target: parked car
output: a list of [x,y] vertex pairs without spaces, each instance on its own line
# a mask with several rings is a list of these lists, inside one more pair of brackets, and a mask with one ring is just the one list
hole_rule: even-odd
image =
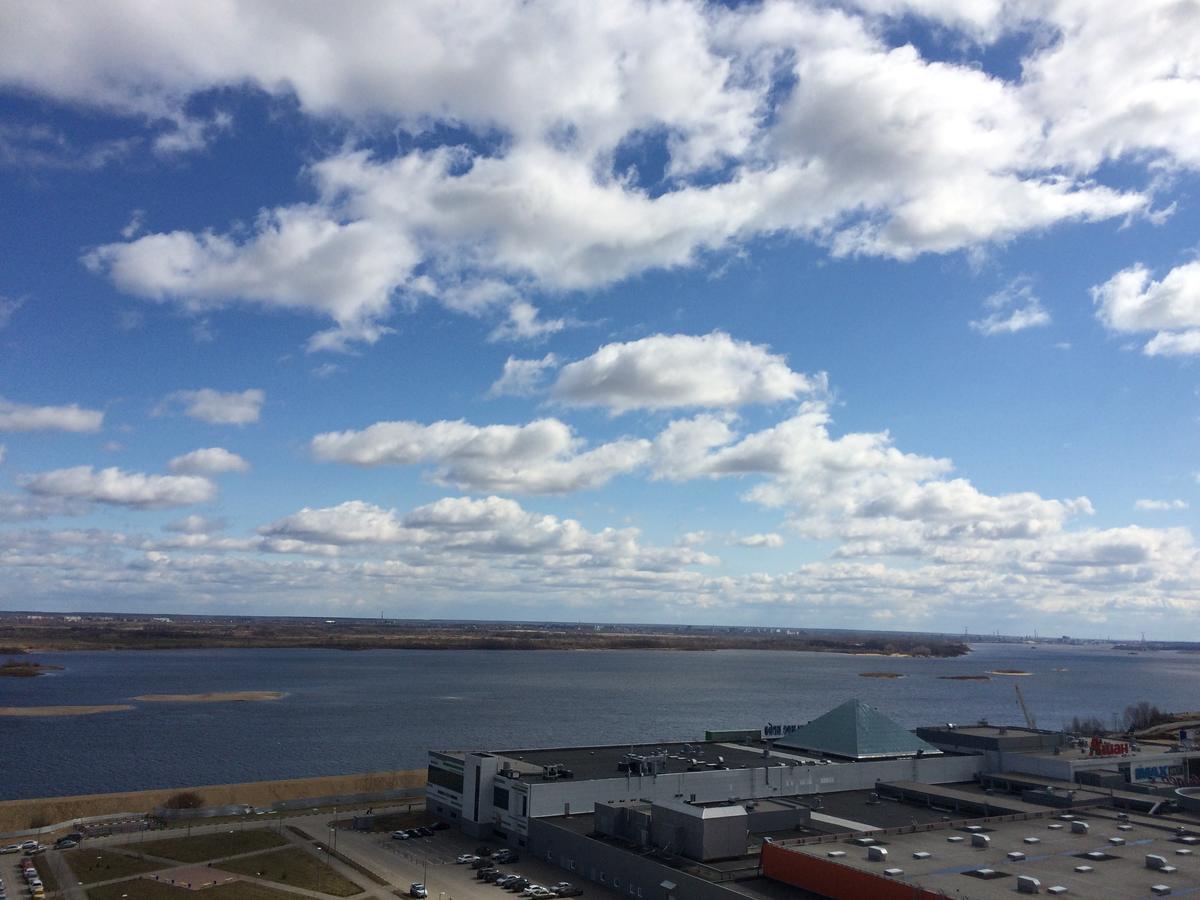
[[0,854],[8,854],[20,852],[20,845],[13,844],[0,847]]
[[458,856],[455,860],[456,864],[464,864],[471,863],[478,859],[474,854],[465,853]]
[[492,859],[498,862],[509,864],[517,863],[520,858],[516,852],[508,848],[504,848],[492,854]]
[[409,836],[406,831],[401,830],[397,830],[392,832],[391,837],[395,840],[408,840]]
[[500,870],[495,868],[481,869],[476,876],[485,883],[494,883],[502,877],[504,877],[504,873]]
[[408,893],[408,896],[414,898],[427,898],[428,894],[425,885],[422,883],[411,883]]
[[579,896],[583,894],[582,889],[576,887],[566,881],[557,883],[550,888],[556,897],[568,897]]
[[430,837],[434,835],[433,829],[427,826],[421,826],[416,829],[421,836]]
[[62,850],[74,848],[78,846],[78,842],[70,839],[59,839],[55,845],[56,849]]
[[500,887],[506,888],[511,884],[518,880],[520,876],[514,874],[510,874],[498,878],[494,883]]
[[485,857],[476,856],[475,860],[470,863],[471,867],[477,869],[481,869],[491,867],[492,861]]
[[19,845],[21,850],[26,851],[31,851],[39,847],[38,841],[34,840],[28,840],[23,842]]
[[519,876],[507,885],[505,889],[519,893],[529,886],[532,883],[526,878]]

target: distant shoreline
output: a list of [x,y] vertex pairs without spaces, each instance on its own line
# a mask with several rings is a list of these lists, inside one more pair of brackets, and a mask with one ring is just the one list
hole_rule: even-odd
[[446,650],[668,650],[675,651],[756,650],[836,653],[888,657],[945,658],[969,654],[968,644],[931,635],[809,634],[801,630],[781,632],[682,630],[649,626],[642,628],[464,623],[428,625],[365,620],[180,620],[45,617],[33,621],[5,618],[7,653],[120,650],[229,649]]

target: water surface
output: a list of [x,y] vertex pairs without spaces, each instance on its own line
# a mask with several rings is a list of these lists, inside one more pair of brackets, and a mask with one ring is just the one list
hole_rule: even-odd
[[[1128,705],[1147,699],[1164,709],[1196,708],[1200,654],[1127,653],[1089,647],[982,644],[966,657],[941,661],[815,653],[750,651],[470,651],[202,650],[45,653],[36,659],[65,666],[65,671],[33,679],[0,679],[0,706],[118,704],[140,694],[257,690],[286,692],[282,700],[255,703],[140,704],[132,711],[69,718],[0,718],[0,799],[183,786],[423,767],[429,748],[505,748],[701,738],[705,729],[805,722],[850,697],[860,697],[908,726],[953,721],[1021,722],[1012,684],[1018,680],[1039,726],[1059,727],[1073,715],[1100,717],[1107,722]],[[980,682],[939,680],[937,675],[976,674],[999,668],[1030,670],[1032,676]],[[862,678],[858,672],[904,672],[900,679]]]

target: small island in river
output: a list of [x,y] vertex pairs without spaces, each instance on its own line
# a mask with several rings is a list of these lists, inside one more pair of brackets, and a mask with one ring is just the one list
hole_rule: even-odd
[[147,694],[134,697],[135,701],[154,703],[199,703],[222,702],[247,702],[276,700],[281,698],[285,695],[281,692],[269,691],[241,691],[239,692],[220,692],[193,694]]
[[33,661],[26,661],[11,659],[0,665],[0,677],[36,677],[46,674],[51,671],[59,671],[64,670],[62,666],[41,663]]
[[133,710],[133,706],[126,704],[114,705],[76,706],[6,707],[0,707],[0,717],[56,717],[89,715],[103,713]]

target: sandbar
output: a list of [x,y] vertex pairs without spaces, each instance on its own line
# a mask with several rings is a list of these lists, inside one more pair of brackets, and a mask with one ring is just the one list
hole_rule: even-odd
[[150,694],[135,696],[134,700],[142,702],[177,703],[240,702],[277,700],[284,696],[283,692],[265,691],[242,691],[240,692],[222,692],[191,694]]
[[862,677],[882,679],[896,679],[905,677],[904,674],[891,672],[862,672],[858,675]]
[[1032,672],[1012,669],[998,669],[996,670],[989,670],[988,675],[1008,676],[1029,676],[1033,674]]
[[938,676],[939,679],[944,680],[971,681],[990,681],[990,675],[965,674],[963,675],[946,675]]
[[87,715],[110,712],[127,711],[135,708],[127,703],[118,705],[74,706],[11,707],[0,707],[0,717],[39,717]]

